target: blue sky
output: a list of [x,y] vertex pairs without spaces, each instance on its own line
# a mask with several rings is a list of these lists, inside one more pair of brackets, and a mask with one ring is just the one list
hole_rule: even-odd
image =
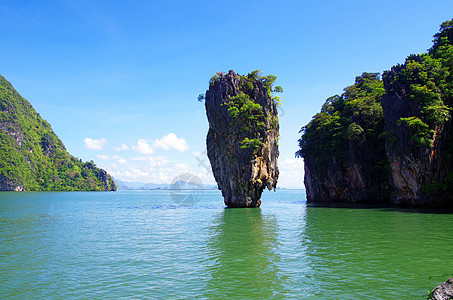
[[214,183],[205,154],[205,141],[208,125],[203,104],[197,101],[197,95],[206,91],[210,77],[218,71],[234,70],[241,75],[257,69],[278,76],[276,84],[283,86],[285,92],[281,96],[283,105],[280,115],[280,187],[303,187],[303,163],[294,157],[300,130],[320,108],[326,98],[339,93],[363,72],[382,72],[403,61],[408,54],[425,52],[431,45],[432,37],[442,22],[453,17],[453,1],[262,1],[173,1],[21,1],[0,1],[0,71],[52,126],[71,154],[86,160],[92,160],[119,179],[157,183],[171,182],[177,174],[194,171],[206,183]]

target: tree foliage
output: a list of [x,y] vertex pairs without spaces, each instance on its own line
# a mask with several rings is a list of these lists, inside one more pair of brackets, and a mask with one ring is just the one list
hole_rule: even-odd
[[346,160],[348,153],[350,142],[361,143],[371,139],[379,139],[382,132],[384,124],[383,119],[383,112],[381,104],[382,97],[385,92],[382,82],[379,77],[379,73],[364,73],[360,76],[356,77],[354,84],[344,89],[344,93],[340,95],[336,95],[328,98],[322,106],[321,111],[315,115],[309,123],[299,131],[303,134],[299,140],[300,149],[296,153],[296,157],[302,157],[311,159],[315,161],[319,167],[318,171],[321,172],[326,168],[329,162],[333,159],[341,162]]
[[433,147],[434,140],[436,129],[442,127],[451,117],[451,109],[453,94],[453,21],[445,21],[440,27],[440,31],[434,35],[434,43],[431,49],[426,53],[408,56],[404,64],[396,66],[397,73],[390,82],[391,86],[405,86],[410,100],[416,102],[420,107],[420,111],[411,116],[401,118],[399,124],[408,128],[412,134],[412,140],[416,145],[429,147]]
[[[255,149],[261,146],[263,143],[264,132],[267,130],[277,130],[278,126],[278,115],[266,115],[263,107],[254,100],[255,89],[259,84],[263,85],[267,91],[269,96],[276,104],[280,103],[280,98],[272,94],[278,92],[283,92],[283,88],[279,86],[274,87],[273,85],[277,78],[275,75],[262,76],[261,70],[255,70],[245,76],[236,75],[240,83],[238,94],[230,98],[227,104],[230,118],[234,120],[233,126],[240,128],[245,136],[240,142],[240,146],[245,149],[251,148]],[[216,73],[220,76],[223,76],[223,73]]]
[[[414,109],[406,111],[396,124],[407,128],[411,135],[410,142],[423,152],[432,153],[436,138],[446,139],[437,147],[442,147],[442,164],[453,167],[453,135],[451,123],[451,114],[453,103],[453,20],[442,23],[440,31],[434,35],[433,45],[426,54],[409,55],[403,64],[393,67],[391,72],[385,72],[384,76],[389,79],[387,93],[391,94],[398,93],[402,97],[411,101]],[[355,84],[346,88],[341,96],[336,95],[327,99],[321,109],[306,126],[301,129],[302,136],[299,140],[300,149],[295,155],[314,160],[319,165],[321,169],[326,167],[328,162],[335,159],[340,161],[346,157],[351,143],[362,143],[371,139],[380,139],[389,133],[383,132],[383,113],[381,105],[381,99],[385,92],[377,73],[365,73],[361,76],[356,78]],[[444,192],[453,192],[453,172],[448,171],[442,182],[433,182],[425,183],[421,191],[432,195]]]

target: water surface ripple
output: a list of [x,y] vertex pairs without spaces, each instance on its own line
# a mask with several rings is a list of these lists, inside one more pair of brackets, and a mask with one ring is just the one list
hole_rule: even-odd
[[298,189],[263,193],[263,207],[248,209],[225,209],[219,191],[205,191],[199,202],[192,206],[180,206],[175,204],[167,191],[123,191],[112,193],[61,192],[47,193],[0,193],[0,299],[115,299],[124,298],[147,299],[163,298],[192,299],[417,299],[426,299],[427,291],[453,275],[453,236],[448,230],[453,227],[453,213],[395,209],[382,207],[325,207],[305,204],[304,192]]

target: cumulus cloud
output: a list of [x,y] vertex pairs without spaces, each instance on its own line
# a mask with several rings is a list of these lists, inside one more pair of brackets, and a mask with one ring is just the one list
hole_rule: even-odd
[[130,169],[132,170],[118,171],[110,171],[109,173],[113,175],[114,177],[119,179],[128,181],[135,180],[143,180],[144,178],[148,178],[150,174],[148,172],[140,170],[141,169]]
[[288,158],[278,162],[279,169],[280,173],[278,182],[278,186],[293,188],[303,188],[303,184],[304,168],[303,159],[299,158]]
[[127,162],[128,161],[121,156],[115,155],[114,154],[111,158],[121,164],[126,164]]
[[102,150],[107,143],[108,143],[106,139],[104,138],[99,139],[95,139],[89,138],[88,137],[84,139],[84,147],[91,150]]
[[185,151],[189,149],[189,147],[187,143],[184,138],[179,138],[173,133],[169,133],[169,134],[165,136],[161,139],[157,139],[153,144],[154,149],[155,148],[160,148],[165,150],[174,149],[175,149],[181,152]]
[[122,157],[113,155],[114,156],[109,156],[109,160],[113,160],[116,162],[105,166],[106,170],[117,179],[128,181],[138,181],[148,183],[156,183],[160,184],[165,183],[171,183],[177,175],[188,172],[191,172],[191,166],[184,162],[168,160],[164,157],[157,159],[150,157],[145,157],[145,160],[137,160],[133,158],[129,158],[127,164],[122,164]]
[[125,151],[130,150],[130,147],[129,146],[125,144],[122,144],[118,147],[117,147],[112,148],[116,151]]
[[148,160],[148,157],[144,156],[140,156],[136,157],[130,157],[129,159],[133,161],[144,161]]
[[126,164],[127,162],[127,161],[124,157],[116,155],[111,156],[105,155],[97,155],[97,158],[101,160],[115,160],[119,163],[122,164]]
[[135,145],[130,145],[122,144],[118,147],[113,147],[114,150],[119,151],[133,150],[138,154],[125,157],[118,155],[98,155],[99,159],[111,161],[105,167],[115,178],[127,181],[136,181],[158,183],[170,183],[179,174],[191,171],[192,167],[184,159],[167,157],[168,156],[155,155],[156,149],[168,150],[173,149],[183,152],[190,148],[184,138],[178,136],[174,133],[170,133],[159,139],[138,139]]
[[149,155],[154,153],[154,149],[149,145],[147,141],[143,139],[138,139],[137,141],[137,145],[133,146],[132,147],[133,150],[137,152],[142,154]]

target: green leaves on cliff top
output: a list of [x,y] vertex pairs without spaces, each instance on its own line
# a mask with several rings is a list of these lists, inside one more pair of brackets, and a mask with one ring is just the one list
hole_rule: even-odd
[[241,128],[243,132],[252,137],[253,138],[245,137],[241,142],[241,148],[256,148],[262,145],[261,133],[265,128],[266,124],[265,123],[264,108],[259,104],[254,102],[250,97],[250,96],[241,91],[240,91],[238,95],[231,97],[229,102],[227,103],[228,107],[229,116],[236,121],[233,126]]
[[[414,102],[415,111],[408,110],[402,115],[396,125],[408,127],[413,145],[422,146],[421,150],[426,150],[434,146],[436,136],[445,138],[442,149],[442,165],[451,166],[453,162],[453,134],[449,125],[453,103],[453,20],[442,23],[440,31],[434,35],[434,44],[428,53],[408,56],[404,64],[393,67],[391,72],[385,72],[386,86],[389,95],[399,92],[398,96]],[[336,95],[327,99],[320,112],[314,116],[310,123],[301,129],[302,135],[299,141],[300,150],[295,154],[316,163],[314,172],[323,172],[330,160],[342,161],[348,154],[351,145],[374,139],[376,147],[382,147],[385,143],[381,139],[390,133],[383,131],[383,114],[381,104],[381,99],[385,92],[382,84],[377,75],[365,73],[361,76],[356,78],[355,84],[347,88],[341,96]],[[422,192],[433,195],[447,191],[451,194],[453,190],[453,172],[451,172],[440,182],[425,183]],[[389,137],[390,144],[395,141],[396,137]]]
[[102,170],[96,167],[93,162],[85,163],[68,154],[61,140],[56,136],[51,127],[33,108],[30,103],[20,96],[6,79],[0,75],[0,177],[14,186],[21,186],[26,190],[34,191],[53,190],[71,191],[76,190],[115,190],[116,186],[111,177]]
[[[283,88],[279,86],[274,87],[273,85],[277,78],[275,75],[262,76],[260,70],[256,70],[244,76],[235,75],[235,79],[239,81],[239,91],[236,95],[229,98],[227,103],[229,116],[235,122],[230,125],[236,127],[235,131],[239,130],[241,136],[240,143],[241,148],[246,149],[251,148],[255,149],[259,147],[263,144],[263,138],[266,132],[278,130],[278,119],[275,106],[269,110],[268,114],[261,105],[255,101],[254,96],[262,94],[263,87],[273,101],[275,105],[280,103],[280,98],[272,94],[283,92]],[[210,86],[212,86],[226,74],[222,72],[218,72],[210,79]]]
[[[382,107],[380,103],[385,91],[382,82],[379,78],[379,73],[363,73],[362,76],[356,77],[355,84],[345,88],[344,92],[341,96],[337,95],[328,98],[322,107],[320,112],[314,116],[312,120],[305,126],[301,128],[302,135],[299,141],[300,150],[295,153],[297,157],[309,158],[313,160],[317,163],[319,172],[323,172],[330,160],[335,159],[340,162],[345,160],[348,156],[349,142],[362,143],[369,139],[378,139],[378,136],[382,133],[384,124]],[[381,152],[384,153],[383,148]]]
[[[409,98],[420,105],[420,111],[416,112],[411,116],[401,117],[399,124],[408,128],[412,134],[412,141],[417,145],[429,147],[433,147],[435,139],[435,130],[451,118],[451,106],[453,102],[453,21],[446,21],[440,27],[440,32],[434,35],[434,44],[428,53],[408,56],[404,64],[392,68],[393,73],[397,75],[390,77],[390,93],[394,92],[396,86],[404,86]],[[391,74],[387,71],[385,75]]]

